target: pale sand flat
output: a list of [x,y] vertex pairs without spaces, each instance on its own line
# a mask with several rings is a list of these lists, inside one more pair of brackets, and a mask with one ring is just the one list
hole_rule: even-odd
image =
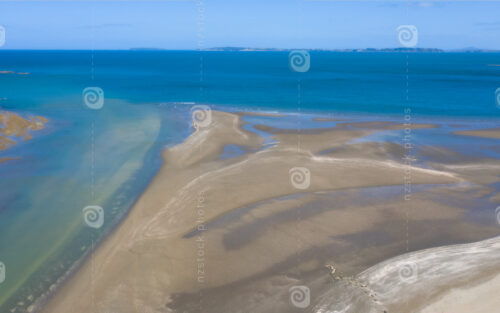
[[468,313],[472,312],[481,313],[489,313],[499,311],[500,305],[500,298],[499,294],[500,286],[500,274],[499,274],[491,279],[474,286],[461,288],[454,288],[437,301],[421,310],[419,313],[444,313],[448,312],[459,313]]

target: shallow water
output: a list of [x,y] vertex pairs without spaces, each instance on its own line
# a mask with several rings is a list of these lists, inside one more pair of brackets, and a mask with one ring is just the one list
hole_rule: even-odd
[[[435,145],[476,157],[500,158],[496,140],[450,135],[451,130],[496,126],[500,111],[494,102],[494,91],[498,86],[499,68],[485,66],[498,60],[499,54],[413,54],[409,55],[410,79],[410,98],[404,102],[405,87],[404,80],[406,59],[403,54],[378,53],[364,54],[312,52],[312,69],[303,75],[289,72],[287,52],[253,52],[125,51],[0,51],[0,69],[31,73],[27,75],[0,74],[0,107],[5,110],[48,117],[49,122],[44,130],[36,132],[33,140],[22,142],[11,149],[0,152],[0,157],[22,157],[0,164],[0,261],[6,265],[6,281],[0,285],[0,311],[16,306],[26,309],[36,298],[56,284],[58,279],[119,223],[155,174],[161,163],[160,150],[180,142],[191,133],[189,110],[192,105],[201,103],[230,111],[247,110],[286,112],[286,117],[265,117],[245,116],[246,129],[264,136],[268,145],[273,143],[272,135],[252,128],[257,124],[289,129],[331,127],[340,122],[312,122],[314,117],[348,119],[359,121],[380,120],[403,121],[404,108],[412,107],[413,123],[440,122],[441,128],[414,131],[412,137],[416,146]],[[87,110],[82,101],[82,89],[91,86],[99,86],[105,91],[105,104],[102,110]],[[86,227],[82,218],[82,209],[89,205],[101,205],[104,210],[104,226],[97,230]],[[401,142],[401,132],[378,132],[359,140]],[[237,147],[227,146],[222,158],[233,158],[244,153]],[[204,78],[200,83],[199,59],[202,53],[204,58]],[[296,85],[301,82],[300,103]],[[459,123],[461,127],[446,127],[451,123]],[[90,61],[93,54],[95,62],[93,69]]]

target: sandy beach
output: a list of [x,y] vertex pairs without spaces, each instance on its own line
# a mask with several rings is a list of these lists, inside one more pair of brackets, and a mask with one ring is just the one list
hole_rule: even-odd
[[[116,230],[103,242],[75,274],[60,286],[41,311],[46,313],[131,312],[299,312],[303,309],[290,304],[289,288],[299,285],[309,285],[311,296],[310,310],[321,312],[317,305],[332,286],[332,278],[325,268],[326,264],[334,266],[340,283],[348,283],[351,278],[370,280],[366,273],[388,259],[424,249],[483,240],[500,235],[499,225],[473,223],[466,219],[467,211],[464,204],[472,198],[487,197],[494,203],[499,201],[487,185],[497,181],[500,174],[500,160],[471,160],[457,156],[454,162],[442,161],[442,156],[453,152],[434,149],[425,152],[429,162],[424,166],[408,162],[404,144],[357,140],[381,131],[398,131],[409,127],[399,123],[338,121],[336,127],[308,129],[281,129],[262,124],[254,127],[272,137],[274,144],[264,144],[264,138],[244,128],[243,114],[211,111],[211,122],[195,131],[182,143],[163,151],[163,167]],[[463,291],[451,290],[458,283],[454,278],[439,286],[439,297],[417,297],[403,300],[404,306],[379,299],[367,302],[356,312],[376,312],[381,307],[391,308],[388,312],[422,309],[424,313],[434,311]],[[488,264],[474,263],[473,269],[460,276],[460,280],[475,275],[476,286],[465,286],[472,293],[492,292],[498,289],[498,278],[478,285],[478,272],[487,267],[492,274],[500,268],[497,257]],[[226,146],[238,146],[243,152],[235,157],[221,158]],[[411,201],[405,201],[405,180],[411,178]],[[438,126],[430,124],[412,124],[412,131],[431,129]],[[434,279],[418,286],[423,291],[436,284]],[[433,253],[444,263],[453,257]],[[473,298],[464,298],[463,307],[474,302]],[[433,301],[436,307],[423,308]],[[460,246],[467,251],[476,246]]]

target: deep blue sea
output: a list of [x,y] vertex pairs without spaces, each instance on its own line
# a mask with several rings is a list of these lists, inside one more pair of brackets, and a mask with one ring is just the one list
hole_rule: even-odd
[[[410,108],[415,122],[439,122],[443,125],[460,124],[468,128],[500,126],[500,107],[496,101],[495,90],[500,87],[500,53],[355,53],[311,52],[311,69],[304,73],[290,71],[287,52],[121,51],[0,51],[0,71],[27,72],[28,75],[0,74],[0,109],[16,112],[24,116],[31,114],[44,116],[50,120],[44,130],[34,133],[34,140],[21,142],[11,149],[0,152],[0,157],[21,157],[16,160],[0,163],[0,260],[6,267],[6,280],[0,284],[0,312],[17,306],[25,309],[37,298],[57,286],[58,281],[76,261],[85,257],[98,242],[118,224],[161,166],[160,150],[182,141],[192,131],[188,113],[192,104],[204,104],[219,109],[231,110],[272,111],[290,113],[289,117],[278,121],[266,121],[280,127],[294,127],[299,118],[303,127],[313,126],[312,117],[338,117],[355,116],[362,120],[387,119],[402,121],[405,110]],[[438,145],[448,145],[463,153],[472,152],[488,157],[499,157],[497,150],[477,148],[496,144],[490,139],[474,139],[475,148],[445,134],[445,128],[425,130],[417,141]],[[105,209],[105,225],[98,230],[87,227],[82,221],[82,208],[97,204]],[[85,87],[100,87],[104,92],[105,103],[101,110],[90,110],[83,104],[82,92]],[[267,118],[247,117],[247,122],[259,123]],[[369,140],[389,140],[381,134]]]
[[[79,103],[82,89],[89,85],[98,86],[105,90],[107,98],[115,98],[139,105],[162,102],[198,102],[256,109],[272,109],[294,111],[298,109],[317,112],[350,112],[388,114],[401,114],[403,105],[411,105],[414,114],[423,115],[478,117],[500,116],[495,101],[495,91],[500,85],[500,53],[357,53],[311,52],[310,70],[304,74],[290,71],[288,64],[288,52],[206,52],[182,51],[0,51],[0,69],[32,73],[27,77],[1,77],[1,93],[10,100],[2,105],[6,108],[38,108],[43,104],[49,107]],[[297,98],[297,84],[300,80],[300,104]]]

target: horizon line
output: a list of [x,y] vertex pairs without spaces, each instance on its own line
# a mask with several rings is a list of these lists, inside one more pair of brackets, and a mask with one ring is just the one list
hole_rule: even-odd
[[265,48],[228,46],[223,46],[219,47],[214,47],[198,49],[175,49],[148,47],[115,48],[107,49],[83,49],[61,48],[37,48],[33,49],[17,48],[0,48],[0,52],[3,51],[196,51],[219,52],[223,51],[230,52],[271,52],[303,50],[310,51],[322,51],[326,52],[330,51],[335,52],[409,52],[413,51],[417,52],[421,51],[432,52],[472,52],[483,53],[500,52],[500,49],[493,49],[470,47],[452,49],[416,47],[412,48],[403,47],[369,48]]

